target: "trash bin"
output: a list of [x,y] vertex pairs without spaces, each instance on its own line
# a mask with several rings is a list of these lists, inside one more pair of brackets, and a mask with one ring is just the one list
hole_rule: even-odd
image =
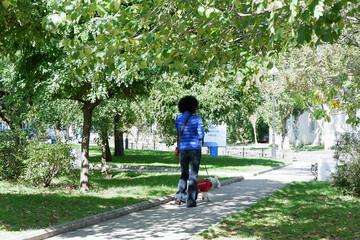
[[218,147],[216,146],[210,146],[210,155],[216,157],[218,156]]

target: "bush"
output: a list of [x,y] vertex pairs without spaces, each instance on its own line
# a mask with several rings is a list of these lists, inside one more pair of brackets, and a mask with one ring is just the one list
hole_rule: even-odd
[[340,136],[339,140],[335,148],[336,153],[334,157],[339,163],[337,171],[333,176],[334,178],[333,184],[342,188],[345,192],[353,195],[360,196],[360,133],[346,133]]
[[28,143],[27,133],[22,130],[13,130],[9,131],[1,132],[0,137],[0,180],[17,180],[21,174],[24,167],[23,161],[26,157],[26,153],[25,149]]
[[64,175],[69,175],[71,172],[71,163],[72,157],[70,156],[71,148],[69,145],[63,144],[59,144],[41,143],[37,141],[31,141],[31,143],[27,146],[26,150],[28,157],[24,161],[25,168],[21,175],[21,179],[26,182],[35,185],[43,185],[44,187],[48,187],[54,177]]

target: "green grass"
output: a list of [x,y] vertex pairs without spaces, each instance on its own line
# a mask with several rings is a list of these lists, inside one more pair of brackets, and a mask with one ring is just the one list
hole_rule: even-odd
[[[100,171],[90,171],[90,178],[91,190],[85,194],[81,194],[77,188],[80,171],[76,170],[76,186],[69,185],[67,179],[61,178],[55,179],[50,188],[35,188],[15,183],[0,181],[0,232],[9,231],[35,230],[71,221],[107,211],[175,193],[180,173],[140,172],[107,171],[116,178],[108,179],[101,178]],[[203,155],[202,164],[206,163],[210,176],[216,175],[216,171],[255,171],[259,169],[265,169],[283,164],[283,162],[269,159],[253,159],[229,157],[225,156],[214,157],[207,155]],[[170,167],[180,168],[172,152],[141,150],[129,150],[125,152],[125,157],[113,157],[113,164]],[[96,146],[90,146],[90,162],[100,164],[101,148]],[[228,178],[219,176],[220,181]],[[208,176],[199,176],[200,179]]]
[[[126,172],[108,171],[116,178],[108,179],[102,178],[99,171],[90,171],[91,190],[85,194],[81,194],[78,190],[71,188],[59,188],[59,181],[57,181],[57,188],[33,188],[11,182],[0,181],[0,231],[12,231],[31,230],[43,228],[71,221],[118,208],[161,197],[175,193],[179,178],[179,173],[139,172]],[[207,176],[199,176],[199,178],[204,178]],[[222,180],[227,178],[218,178]]]
[[349,196],[343,196],[338,193],[335,188],[330,187],[329,183],[323,182],[308,182],[306,183],[293,183],[288,185],[271,196],[262,200],[243,211],[223,221],[219,224],[200,235],[196,239],[216,239],[220,238],[243,239],[330,239],[360,239],[360,199]]
[[[247,172],[253,172],[289,163],[289,160],[277,160],[261,158],[240,158],[228,156],[221,156],[215,157],[208,155],[202,155],[200,170],[204,170],[204,165],[206,165],[207,169],[212,172],[226,171]],[[148,150],[141,150],[127,149],[125,152],[125,156],[121,157],[112,157],[112,162],[107,163],[111,165],[130,165],[153,166],[162,167],[181,168],[172,152]],[[96,146],[90,146],[91,153],[90,156],[90,162],[94,164],[100,164],[101,158],[101,148]]]

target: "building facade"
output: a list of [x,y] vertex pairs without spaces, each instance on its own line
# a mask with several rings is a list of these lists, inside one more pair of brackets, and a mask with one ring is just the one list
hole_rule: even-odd
[[[336,141],[339,135],[346,132],[355,131],[359,131],[360,129],[359,127],[354,127],[346,123],[347,117],[346,112],[335,112],[331,113],[331,118],[330,122],[324,121],[323,119],[317,120],[312,117],[309,112],[305,112],[298,117],[291,116],[288,120],[287,125],[287,138],[290,145],[300,146],[307,145],[320,145],[325,147],[325,149],[329,149],[336,144]],[[360,116],[360,111],[358,111],[356,116]]]

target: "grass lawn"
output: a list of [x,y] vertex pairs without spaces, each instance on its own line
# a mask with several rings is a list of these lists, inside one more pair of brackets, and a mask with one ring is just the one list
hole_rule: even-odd
[[[93,215],[148,200],[154,199],[175,193],[179,178],[179,173],[139,172],[125,172],[109,171],[109,173],[116,176],[114,179],[105,179],[101,177],[100,171],[90,171],[91,190],[87,194],[82,194],[76,189],[69,188],[65,187],[59,188],[59,180],[55,181],[56,185],[50,188],[33,188],[18,184],[0,181],[0,231],[16,231],[40,229]],[[199,176],[199,178],[204,178],[207,176]]]
[[[208,155],[202,155],[200,170],[204,170],[204,165],[205,163],[208,170],[213,173],[220,171],[254,172],[285,164],[291,162],[288,160],[277,160],[261,158],[240,158],[228,156],[221,156],[215,157]],[[125,156],[121,157],[112,157],[112,162],[108,163],[114,165],[130,165],[153,166],[162,167],[181,168],[172,152],[162,151],[126,149],[125,152]],[[90,163],[96,164],[100,164],[101,158],[101,148],[97,146],[90,146]]]
[[195,239],[285,239],[360,239],[360,199],[349,196],[343,196],[338,193],[335,188],[330,187],[328,182],[307,182],[305,183],[292,183],[268,197],[227,219],[200,235]]
[[[118,208],[161,197],[175,193],[180,173],[140,172],[107,171],[117,177],[110,179],[103,179],[99,171],[90,171],[90,179],[91,189],[87,194],[82,194],[72,185],[66,184],[66,179],[60,178],[54,180],[51,188],[36,188],[10,182],[0,181],[0,232],[31,230],[39,229],[71,221]],[[283,162],[269,159],[250,159],[221,156],[215,157],[204,155],[202,161],[206,163],[210,176],[216,175],[216,171],[255,171],[259,169],[265,169],[283,164]],[[149,166],[174,167],[179,168],[176,158],[172,152],[141,150],[126,150],[124,157],[113,157],[113,162],[108,164],[136,165]],[[100,147],[90,145],[90,163],[100,163],[101,153]],[[78,185],[79,171],[75,169],[76,177],[75,185]],[[199,176],[200,179],[208,176]],[[219,177],[220,180],[228,179]]]

